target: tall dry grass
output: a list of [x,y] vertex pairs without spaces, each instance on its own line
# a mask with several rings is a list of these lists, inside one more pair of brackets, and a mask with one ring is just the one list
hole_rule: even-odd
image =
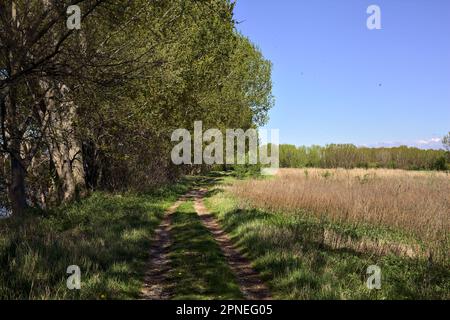
[[439,256],[439,260],[448,258],[448,249],[450,226],[450,174],[440,172],[418,172],[398,170],[378,169],[369,170],[361,169],[312,169],[282,169],[274,179],[242,181],[233,185],[230,190],[241,199],[253,206],[277,212],[306,212],[310,215],[341,223],[364,224],[393,228],[407,232],[421,240],[427,245],[427,252]]

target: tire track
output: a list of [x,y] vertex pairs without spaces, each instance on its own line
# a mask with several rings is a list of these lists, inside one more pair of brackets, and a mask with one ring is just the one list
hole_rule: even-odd
[[221,228],[217,220],[206,208],[204,204],[203,199],[207,191],[203,189],[193,191],[195,202],[194,207],[204,226],[209,230],[220,247],[227,260],[230,267],[235,274],[241,290],[245,298],[249,300],[268,300],[272,299],[270,292],[265,283],[261,280],[259,274],[252,268],[250,261],[240,254],[233,244],[229,236]]
[[155,231],[154,239],[150,251],[149,260],[146,273],[144,279],[144,284],[141,291],[142,299],[149,300],[167,300],[171,298],[174,284],[168,282],[168,276],[171,269],[169,256],[171,244],[172,244],[170,235],[172,222],[172,215],[182,203],[188,200],[194,200],[194,208],[205,228],[210,232],[220,248],[226,259],[228,264],[235,275],[241,291],[246,299],[251,300],[268,300],[272,299],[269,289],[266,285],[260,278],[258,273],[253,269],[249,260],[240,254],[233,244],[230,238],[222,229],[213,215],[209,213],[204,204],[203,199],[207,191],[204,189],[200,189],[191,191],[180,198],[165,212],[163,220],[159,226]]
[[185,200],[187,195],[183,196],[170,207],[166,211],[162,221],[156,230],[150,249],[149,260],[147,267],[147,271],[144,278],[144,284],[141,293],[142,299],[149,300],[168,300],[171,296],[171,287],[168,281],[167,276],[170,270],[170,260],[168,256],[171,244],[170,234],[172,215]]

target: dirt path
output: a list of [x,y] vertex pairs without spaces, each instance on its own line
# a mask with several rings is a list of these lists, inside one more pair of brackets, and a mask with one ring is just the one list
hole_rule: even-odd
[[170,238],[171,216],[185,199],[183,196],[169,208],[165,212],[164,217],[160,225],[155,231],[154,239],[150,250],[149,261],[144,279],[144,285],[141,291],[142,298],[148,300],[166,300],[170,298],[171,294],[170,286],[167,280],[167,275],[170,270],[170,261],[168,256],[171,243]]
[[142,298],[152,300],[166,300],[171,298],[171,285],[168,281],[167,276],[170,270],[170,260],[168,256],[171,244],[170,234],[171,226],[171,216],[184,201],[193,199],[195,203],[194,207],[204,226],[209,230],[220,247],[231,269],[236,276],[241,291],[246,299],[251,300],[264,300],[271,299],[270,293],[266,285],[260,280],[259,275],[252,267],[249,261],[238,252],[228,235],[223,231],[215,218],[209,213],[204,205],[203,200],[206,193],[206,189],[201,189],[192,191],[183,196],[166,211],[162,222],[155,232],[155,237],[151,247],[148,268],[144,280],[144,285],[142,291]]
[[212,234],[214,238],[219,245],[238,281],[241,291],[246,299],[251,300],[267,300],[271,299],[270,291],[263,281],[261,281],[259,275],[252,267],[249,261],[237,251],[230,238],[221,228],[214,216],[210,213],[209,213],[204,204],[203,199],[207,191],[203,189],[194,192],[195,194],[195,209],[201,219],[203,224]]

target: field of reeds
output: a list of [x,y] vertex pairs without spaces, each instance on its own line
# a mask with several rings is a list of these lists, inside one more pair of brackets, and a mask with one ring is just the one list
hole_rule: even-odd
[[[449,233],[450,229],[450,175],[446,173],[376,169],[372,170],[360,169],[309,169],[282,169],[276,177],[238,180],[226,177],[220,187],[212,190],[206,202],[209,208],[217,217],[227,232],[231,234],[238,248],[250,258],[256,269],[264,275],[275,297],[283,299],[450,299]],[[380,290],[370,290],[367,286],[367,268],[374,264],[382,269],[382,285]]]
[[[231,189],[234,194],[253,205],[272,211],[295,212],[305,212],[309,215],[336,223],[367,226],[376,226],[391,229],[411,236],[422,242],[428,256],[441,259],[447,255],[450,230],[450,174],[443,172],[429,172],[377,169],[368,170],[364,169],[313,169],[281,169],[277,177],[263,180],[247,180],[234,184]],[[422,254],[419,247],[400,245],[393,249],[411,256]],[[325,237],[334,237],[329,232]]]

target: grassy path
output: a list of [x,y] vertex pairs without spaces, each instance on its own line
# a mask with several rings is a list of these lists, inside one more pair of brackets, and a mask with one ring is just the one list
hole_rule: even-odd
[[195,209],[205,227],[209,230],[220,247],[227,260],[229,265],[236,276],[242,293],[246,299],[253,300],[263,300],[270,299],[271,296],[268,288],[260,278],[258,273],[253,269],[249,260],[240,254],[233,244],[230,238],[219,225],[218,221],[215,218],[206,208],[204,204],[203,199],[207,191],[203,189],[198,191],[195,200]]
[[183,201],[180,199],[165,212],[162,222],[155,231],[154,239],[150,250],[149,261],[144,280],[144,285],[142,289],[142,296],[144,299],[155,300],[164,300],[170,298],[170,290],[168,287],[167,274],[170,270],[170,263],[168,255],[169,253],[171,243],[170,234],[172,215],[178,208]]
[[270,294],[265,284],[259,279],[259,275],[254,271],[250,264],[234,247],[229,237],[221,228],[213,216],[208,213],[203,203],[203,198],[206,193],[205,189],[195,189],[182,197],[171,207],[167,210],[164,219],[156,231],[150,254],[150,260],[142,291],[143,299],[270,299]]

